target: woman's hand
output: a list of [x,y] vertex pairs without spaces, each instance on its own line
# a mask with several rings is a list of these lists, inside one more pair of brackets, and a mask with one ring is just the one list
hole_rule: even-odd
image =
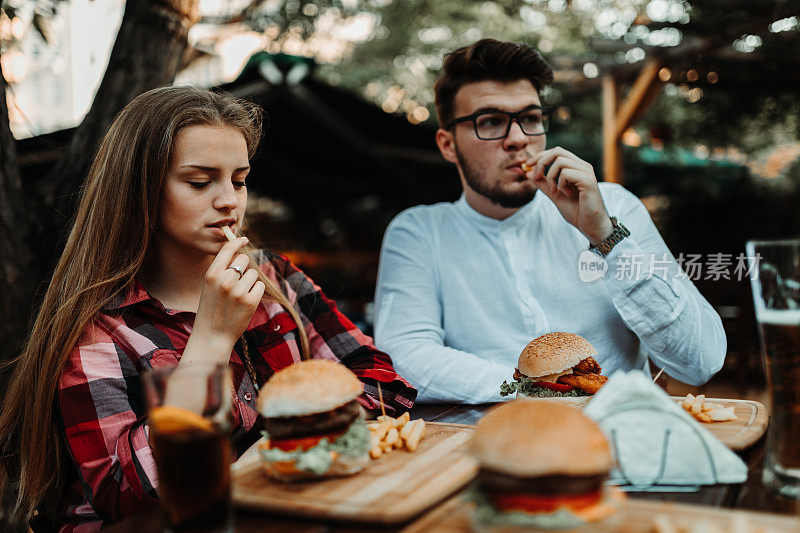
[[226,362],[235,343],[244,332],[264,294],[265,286],[258,278],[258,271],[249,267],[249,256],[237,252],[249,242],[246,237],[239,237],[225,244],[207,270],[193,330],[186,348],[182,362],[189,356],[189,360],[199,359]]

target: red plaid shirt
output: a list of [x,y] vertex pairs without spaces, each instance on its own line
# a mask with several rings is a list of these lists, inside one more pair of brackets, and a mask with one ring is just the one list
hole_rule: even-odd
[[[67,360],[59,385],[58,400],[64,435],[75,466],[75,479],[65,494],[59,513],[61,531],[92,531],[156,503],[156,471],[148,440],[148,422],[143,401],[140,373],[147,369],[176,364],[180,359],[193,325],[195,313],[167,309],[137,282],[127,294],[105,310],[85,333]],[[365,392],[359,397],[360,404],[369,409],[380,408],[376,383],[380,382],[387,412],[398,413],[411,408],[417,391],[395,372],[390,357],[374,347],[372,339],[355,327],[305,274],[283,257],[269,254],[263,268],[265,273],[280,285],[300,314],[308,335],[313,357],[340,361],[353,371],[363,383]],[[261,386],[277,371],[301,360],[295,322],[279,304],[262,304],[257,309],[245,333],[258,382]],[[260,437],[255,388],[240,357],[238,343],[229,360],[236,390],[233,444],[237,457]]]

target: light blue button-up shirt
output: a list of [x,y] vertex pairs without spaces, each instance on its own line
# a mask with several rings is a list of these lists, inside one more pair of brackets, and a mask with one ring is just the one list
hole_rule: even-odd
[[587,251],[589,240],[565,220],[547,197],[538,192],[531,202],[503,221],[485,217],[471,208],[463,196],[457,202],[415,207],[400,213],[388,227],[382,247],[376,297],[375,339],[378,347],[391,355],[397,371],[419,389],[418,401],[479,403],[505,400],[498,394],[502,380],[511,380],[520,351],[531,339],[551,331],[575,332],[594,344],[605,376],[618,369],[646,368],[647,355],[670,376],[694,385],[705,383],[722,366],[727,342],[719,316],[680,269],[638,198],[619,185],[600,183],[600,190],[609,214],[616,216],[632,232],[606,256],[607,272],[593,270],[604,263],[598,256]]

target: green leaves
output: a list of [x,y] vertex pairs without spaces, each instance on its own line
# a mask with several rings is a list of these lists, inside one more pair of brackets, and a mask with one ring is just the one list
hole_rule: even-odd
[[511,383],[503,382],[500,387],[500,394],[504,397],[515,393],[538,398],[561,397],[571,397],[586,396],[580,389],[575,388],[569,392],[560,392],[536,386],[534,380],[523,377],[521,381],[516,380]]

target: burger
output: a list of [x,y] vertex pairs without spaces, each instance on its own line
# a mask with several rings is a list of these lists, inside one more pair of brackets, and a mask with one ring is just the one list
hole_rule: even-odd
[[600,374],[601,368],[594,358],[597,354],[596,349],[585,339],[577,334],[565,332],[551,332],[534,339],[522,350],[513,376],[514,381],[510,384],[505,381],[501,385],[500,395],[505,396],[515,393],[531,397],[563,397],[586,396],[595,394],[606,381],[607,377]]
[[577,408],[553,401],[532,401],[523,399],[513,401],[491,411],[478,424],[470,443],[470,451],[480,466],[474,486],[477,507],[472,519],[476,530],[492,528],[486,526],[505,526],[557,528],[576,527],[607,517],[615,511],[612,501],[615,493],[603,486],[614,462],[610,445],[599,427]]
[[259,446],[262,467],[269,477],[282,481],[291,481],[353,474],[364,468],[369,460],[369,431],[363,419],[363,411],[356,399],[363,391],[363,385],[352,372],[340,363],[326,360],[311,360],[293,364],[277,372],[264,386],[258,398],[257,407],[265,419],[264,430],[265,442]]

